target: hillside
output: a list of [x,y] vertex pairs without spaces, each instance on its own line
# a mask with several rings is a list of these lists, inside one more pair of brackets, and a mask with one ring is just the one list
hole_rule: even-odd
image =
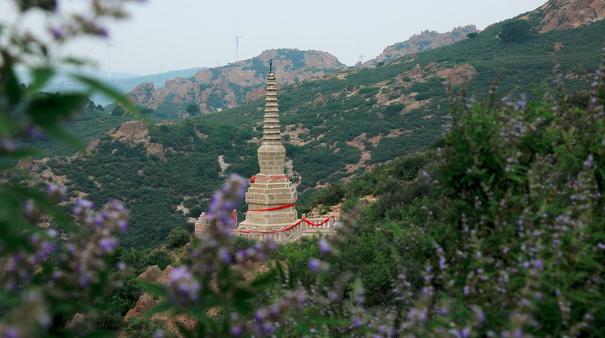
[[[575,89],[584,83],[581,79],[585,71],[596,68],[605,30],[605,22],[601,21],[575,29],[556,31],[532,36],[524,42],[504,43],[498,37],[503,23],[496,24],[475,36],[452,45],[399,59],[375,68],[346,70],[324,79],[283,86],[280,95],[281,118],[287,150],[295,170],[292,174],[300,181],[299,191],[305,195],[319,187],[361,174],[377,165],[433,144],[451,123],[445,82],[449,82],[456,88],[467,87],[469,95],[478,100],[488,95],[489,88],[496,78],[500,80],[499,94],[505,95],[512,91],[531,93],[539,90],[550,79],[555,59],[554,44],[564,45],[558,56],[565,81]],[[114,196],[123,199],[133,208],[132,231],[126,240],[127,245],[148,246],[159,243],[173,226],[186,227],[186,216],[193,216],[206,206],[210,194],[223,180],[225,175],[233,172],[248,176],[257,172],[256,151],[262,117],[262,99],[218,113],[177,122],[151,126],[143,142],[130,142],[106,136],[96,145],[95,150],[71,160],[56,159],[43,164],[39,170],[51,169],[56,175],[65,175],[72,190],[84,192],[96,202]],[[276,73],[281,77],[282,71],[277,63]]]
[[478,29],[473,25],[454,28],[451,32],[442,33],[427,30],[413,36],[405,42],[401,42],[387,47],[379,56],[365,63],[364,66],[375,66],[380,63],[388,62],[411,54],[415,54],[442,47],[452,44],[467,38],[469,34],[478,33]]
[[[466,330],[473,334],[451,336],[483,337],[492,332],[497,337],[604,336],[603,272],[605,228],[603,222],[603,167],[605,159],[602,145],[604,127],[605,81],[600,75],[592,92],[570,92],[569,88],[545,89],[551,96],[524,102],[504,98],[491,105],[469,105],[462,98],[457,98],[455,119],[451,129],[435,148],[406,155],[349,182],[318,191],[308,202],[308,206],[343,204],[344,208],[356,216],[348,237],[330,239],[331,249],[339,254],[321,257],[330,265],[330,271],[320,281],[303,265],[312,257],[317,257],[317,243],[293,243],[280,251],[280,260],[286,261],[292,286],[299,282],[315,289],[331,289],[343,274],[352,274],[363,282],[367,307],[385,309],[409,306],[412,315],[418,311],[427,311],[429,319],[420,321],[420,330],[433,328],[424,321],[440,325],[443,313],[475,313]],[[409,305],[399,303],[402,295],[413,302]],[[435,333],[425,336],[445,336],[445,331]],[[379,311],[380,322],[386,315]],[[556,96],[560,89],[566,95]],[[434,301],[434,309],[426,299]]]
[[138,86],[131,91],[129,96],[134,103],[152,109],[157,110],[161,117],[173,117],[177,114],[187,113],[191,115],[232,108],[247,101],[253,100],[262,96],[264,76],[270,60],[274,60],[274,66],[281,71],[280,84],[285,85],[310,79],[320,78],[344,67],[335,57],[325,52],[313,51],[303,51],[291,49],[267,50],[255,58],[234,63],[227,66],[202,70],[188,78],[179,78],[167,81],[162,88],[152,83],[145,83]]

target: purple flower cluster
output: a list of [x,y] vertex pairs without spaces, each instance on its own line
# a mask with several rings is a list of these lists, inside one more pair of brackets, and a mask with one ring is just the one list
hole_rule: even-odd
[[242,320],[241,316],[236,313],[232,313],[230,317],[230,333],[232,337],[256,336],[263,337],[270,337],[275,335],[275,329],[286,326],[291,323],[293,319],[290,313],[304,308],[308,303],[308,296],[304,290],[294,290],[287,292],[276,302],[267,306],[262,306],[256,309],[252,320]]
[[237,175],[231,175],[229,178],[228,183],[223,186],[221,190],[214,194],[210,202],[209,209],[207,213],[207,222],[218,222],[228,228],[224,231],[228,231],[236,225],[231,212],[236,209],[246,192],[248,184],[247,180]]
[[185,305],[190,304],[198,299],[201,285],[195,278],[186,266],[180,266],[171,271],[167,287],[170,300],[174,303],[180,305]]

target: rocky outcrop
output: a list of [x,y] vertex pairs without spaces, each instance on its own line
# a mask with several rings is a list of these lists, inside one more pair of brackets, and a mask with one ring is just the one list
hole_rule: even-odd
[[157,143],[153,143],[150,141],[149,130],[148,126],[142,121],[129,121],[110,131],[109,135],[113,140],[118,141],[130,146],[142,145],[145,148],[148,155],[153,155],[165,160],[165,152],[163,146]]
[[465,84],[469,82],[478,75],[476,68],[469,64],[460,64],[462,65],[457,65],[451,68],[442,69],[436,72],[436,76],[445,79],[450,85],[455,86],[460,86]]
[[279,71],[279,85],[284,85],[315,78],[319,78],[344,67],[335,57],[328,53],[317,51],[303,51],[292,49],[277,49],[265,51],[257,57],[251,59],[238,62],[222,67],[202,70],[190,78],[179,78],[167,81],[163,88],[155,88],[152,83],[144,83],[134,88],[129,94],[129,98],[136,104],[153,109],[161,109],[163,105],[171,105],[183,112],[197,110],[203,113],[235,107],[245,102],[259,98],[263,95],[264,78],[268,70],[269,60],[273,60],[274,67]]
[[541,33],[557,30],[573,29],[605,19],[605,0],[550,0],[536,11],[542,18],[537,31]]
[[435,31],[424,31],[417,35],[412,36],[409,40],[395,44],[386,48],[378,57],[365,63],[364,66],[374,66],[379,63],[391,61],[404,56],[418,53],[450,45],[467,38],[468,34],[479,32],[475,25],[470,25],[468,26],[454,28],[451,32],[443,33],[439,33]]

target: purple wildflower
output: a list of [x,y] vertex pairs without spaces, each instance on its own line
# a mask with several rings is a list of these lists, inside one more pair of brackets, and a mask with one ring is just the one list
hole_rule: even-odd
[[539,270],[542,270],[544,266],[544,262],[540,259],[538,259],[533,262],[534,267]]
[[227,249],[223,247],[218,250],[218,255],[222,262],[226,264],[227,264],[231,263],[232,259],[231,255],[228,249]]
[[108,38],[109,36],[109,32],[106,28],[102,27],[96,27],[95,32],[95,34],[103,38]]
[[593,154],[589,154],[588,158],[583,162],[583,167],[586,169],[591,169],[593,166],[594,162],[594,158]]
[[60,41],[64,39],[65,35],[64,31],[62,27],[55,27],[57,26],[49,28],[49,31],[54,39],[58,41]]
[[15,151],[19,148],[18,147],[14,141],[8,138],[0,138],[0,149],[2,149],[5,151],[10,153]]
[[235,227],[235,222],[232,216],[233,210],[237,208],[240,201],[243,197],[247,188],[247,181],[241,177],[236,175],[231,175],[227,183],[212,197],[207,215],[208,222],[217,221],[226,226],[231,227]]
[[36,209],[37,211],[35,204],[33,200],[27,200],[25,203],[24,209],[23,211],[26,217],[27,216],[29,218],[33,218],[36,213]]
[[84,199],[80,198],[76,198],[75,204],[73,210],[72,210],[75,215],[81,215],[89,210],[93,208],[93,204],[91,201]]
[[235,325],[230,328],[230,335],[233,337],[238,337],[242,336],[243,332],[242,327],[239,325]]
[[315,258],[311,258],[313,259],[309,260],[308,265],[309,269],[313,272],[319,272],[321,268],[321,261]]
[[117,225],[118,227],[121,232],[125,232],[126,231],[128,226],[128,222],[125,220],[119,220],[117,223]]
[[39,128],[35,126],[29,126],[26,131],[28,136],[32,139],[38,141],[42,140],[44,139],[44,135],[43,131]]
[[188,302],[197,300],[201,286],[188,269],[186,266],[181,266],[176,268],[170,273],[169,280],[169,292],[172,299],[178,303]]
[[99,241],[99,245],[105,254],[106,253],[110,253],[114,251],[117,247],[118,243],[117,239],[112,237],[108,237],[110,238],[104,238]]
[[261,308],[257,310],[255,314],[255,320],[260,321],[262,321],[266,319],[268,315],[268,311],[264,308]]
[[363,324],[362,318],[356,317],[352,319],[350,328],[355,329],[360,328]]
[[475,317],[475,320],[480,323],[484,322],[485,318],[485,314],[482,309],[478,306],[476,305],[471,306],[471,307]]
[[14,327],[7,327],[2,333],[2,337],[5,338],[19,338],[21,337],[20,330]]
[[332,250],[331,247],[328,242],[325,238],[321,238],[319,242],[319,246],[320,252],[322,255],[326,255],[330,253],[331,253]]

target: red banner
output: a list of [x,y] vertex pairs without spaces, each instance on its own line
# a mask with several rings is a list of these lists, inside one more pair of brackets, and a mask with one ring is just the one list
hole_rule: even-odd
[[268,231],[257,231],[241,229],[234,229],[233,231],[237,233],[254,234],[273,234],[280,233],[292,230],[294,228],[304,222],[305,223],[313,227],[319,227],[327,223],[332,219],[336,220],[334,216],[331,216],[326,218],[326,219],[319,223],[315,223],[305,218],[299,220],[295,223],[289,226],[280,229]]
[[248,210],[250,212],[259,212],[274,211],[286,209],[291,208],[295,206],[295,203],[291,203],[293,204],[284,205],[276,207],[264,209],[260,209]]
[[[263,178],[270,179],[290,179],[290,177],[286,175],[275,175],[273,176],[262,176]],[[255,183],[257,178],[257,176],[251,176],[249,179],[250,183]]]

